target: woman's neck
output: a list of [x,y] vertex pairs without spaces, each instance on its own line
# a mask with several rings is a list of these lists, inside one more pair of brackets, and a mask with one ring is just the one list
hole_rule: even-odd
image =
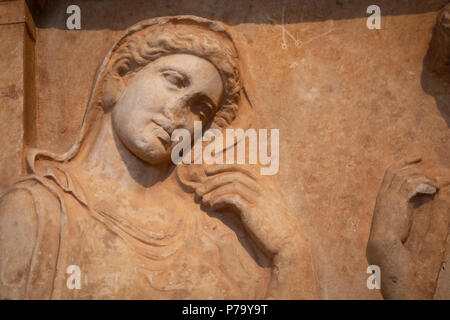
[[94,143],[80,164],[76,168],[77,173],[83,176],[89,184],[91,191],[102,189],[104,185],[109,188],[114,187],[119,193],[122,189],[126,194],[145,194],[152,185],[167,178],[170,172],[170,163],[166,163],[161,165],[151,165],[138,158],[126,148],[115,133],[112,127],[110,114],[106,114],[103,119]]

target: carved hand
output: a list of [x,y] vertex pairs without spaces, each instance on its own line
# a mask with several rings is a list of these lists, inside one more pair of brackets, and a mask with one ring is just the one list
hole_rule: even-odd
[[308,241],[298,222],[294,217],[290,216],[281,196],[270,181],[263,176],[258,176],[246,167],[242,165],[218,165],[205,168],[206,178],[203,179],[203,183],[195,188],[196,195],[200,198],[203,204],[215,210],[228,210],[233,211],[239,215],[245,228],[260,246],[262,250],[273,257],[273,271],[265,298],[290,299],[296,298],[301,299],[318,298],[317,284],[312,263],[312,259]]
[[269,181],[265,180],[263,176],[258,176],[251,171],[248,167],[241,165],[216,165],[205,168],[206,177],[201,185],[194,190],[196,194],[204,205],[214,210],[231,210],[239,215],[245,227],[255,239],[258,244],[262,246],[267,253],[275,254],[290,246],[296,236],[296,222],[294,218],[289,216],[279,194],[272,187]]
[[438,183],[424,175],[417,166],[421,159],[417,158],[407,158],[393,164],[386,172],[377,197],[374,213],[372,227],[367,249],[367,256],[369,264],[379,265],[381,269],[381,290],[385,299],[432,299],[436,288],[436,282],[442,259],[446,239],[448,232],[448,206],[442,200],[434,200],[433,210],[419,223],[428,225],[424,232],[411,232],[413,224],[412,202],[415,197],[421,194],[434,195],[439,188]]

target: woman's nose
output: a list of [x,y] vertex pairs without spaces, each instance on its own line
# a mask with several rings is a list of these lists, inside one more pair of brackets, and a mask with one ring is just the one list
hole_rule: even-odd
[[187,104],[185,99],[179,99],[171,101],[164,110],[163,114],[171,124],[173,126],[177,125],[179,122],[183,122],[187,120],[188,120],[188,111]]

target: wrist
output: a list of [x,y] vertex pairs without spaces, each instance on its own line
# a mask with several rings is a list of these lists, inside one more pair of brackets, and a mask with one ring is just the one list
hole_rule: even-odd
[[304,240],[293,239],[289,246],[285,246],[273,256],[273,269],[267,298],[290,299],[317,299],[319,296],[316,279],[313,267],[313,263],[308,242]]

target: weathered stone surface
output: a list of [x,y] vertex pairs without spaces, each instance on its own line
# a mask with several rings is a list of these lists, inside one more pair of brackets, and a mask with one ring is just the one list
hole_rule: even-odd
[[[276,1],[243,1],[235,5],[223,2],[168,1],[157,3],[142,1],[113,2],[105,1],[41,2],[41,12],[36,17],[36,97],[30,90],[31,116],[23,117],[23,93],[17,97],[21,112],[5,113],[3,107],[13,109],[11,96],[2,97],[2,121],[9,124],[2,139],[1,180],[10,183],[22,164],[23,119],[28,119],[26,145],[60,154],[68,151],[78,140],[87,104],[96,107],[91,95],[112,110],[93,115],[79,154],[47,155],[58,161],[37,160],[34,170],[45,183],[29,178],[3,198],[1,228],[23,222],[26,232],[5,240],[9,233],[2,234],[3,255],[11,255],[11,243],[26,252],[33,241],[55,244],[60,224],[64,224],[61,249],[48,245],[48,258],[30,256],[16,262],[0,294],[16,298],[321,298],[325,299],[450,298],[448,272],[438,270],[449,255],[448,245],[444,254],[445,230],[423,230],[432,217],[442,217],[439,225],[444,227],[450,202],[446,185],[450,167],[450,90],[446,78],[446,58],[450,56],[445,18],[435,19],[448,1],[401,1],[381,3],[382,30],[366,29],[366,1],[294,1],[281,4]],[[188,14],[222,22],[231,39],[218,38],[220,43],[236,53],[245,94],[241,95],[243,105],[233,126],[280,129],[280,173],[256,180],[261,189],[253,210],[240,209],[241,219],[228,213],[241,205],[236,199],[228,201],[225,212],[215,212],[199,183],[207,183],[205,173],[162,169],[160,156],[140,150],[134,130],[145,116],[132,99],[154,99],[140,93],[145,79],[151,79],[151,67],[137,70],[132,63],[129,78],[142,80],[133,83],[127,77],[126,86],[101,72],[112,68],[108,59],[100,70],[99,91],[94,91],[96,70],[113,44],[127,28],[148,18]],[[383,177],[387,168],[396,160],[420,154],[419,173],[431,179],[409,188],[435,197],[406,208],[411,196],[389,187],[393,181]],[[25,47],[16,41],[24,25],[0,25],[4,39],[0,45],[0,64],[9,71],[0,76],[2,81],[24,82],[23,60],[15,68],[7,40],[12,40],[19,54]],[[148,232],[174,231],[181,238],[167,244],[169,252],[175,248],[191,254],[171,263],[157,260],[168,252],[145,250]],[[398,286],[383,281],[383,292],[366,288],[366,268],[371,263],[382,266],[382,281],[400,280]],[[72,263],[88,275],[81,290],[67,290],[65,269]],[[414,220],[411,236],[394,255],[387,238]],[[82,30],[66,30],[67,5],[80,5]],[[179,65],[203,66],[191,73],[212,80],[214,72],[207,72],[208,64],[182,56]],[[29,198],[39,200],[44,220],[34,221]],[[38,223],[49,230],[45,240],[30,236]],[[404,276],[399,264],[421,275],[419,280]],[[213,101],[215,89],[212,81],[197,90],[207,90]],[[420,240],[426,233],[434,239],[423,251]],[[287,251],[280,249],[278,238],[290,238]],[[150,175],[141,161],[158,166]],[[1,21],[12,21],[12,15],[0,13]],[[24,272],[32,275],[26,284],[20,277]],[[138,94],[123,94],[123,87],[130,88]],[[392,171],[390,178],[398,176],[401,166]],[[142,262],[142,255],[159,262]],[[146,46],[142,40],[136,40],[138,49]],[[409,213],[413,220],[398,218]],[[65,212],[55,198],[66,204]],[[274,281],[273,270],[281,272]],[[186,225],[174,227],[174,220]],[[424,261],[434,261],[422,269]],[[112,62],[120,52],[113,51]],[[23,219],[12,214],[23,212]],[[251,220],[258,213],[262,220]],[[418,265],[409,263],[411,255]],[[54,289],[47,284],[55,279]]]
[[[1,1],[0,6],[0,71],[0,102],[1,108],[0,117],[2,124],[0,131],[2,137],[0,159],[0,189],[24,173],[23,149],[25,140],[32,141],[27,139],[27,135],[36,136],[31,129],[35,127],[34,108],[34,47],[35,35],[34,24],[23,1]],[[23,127],[26,122],[27,128]]]

